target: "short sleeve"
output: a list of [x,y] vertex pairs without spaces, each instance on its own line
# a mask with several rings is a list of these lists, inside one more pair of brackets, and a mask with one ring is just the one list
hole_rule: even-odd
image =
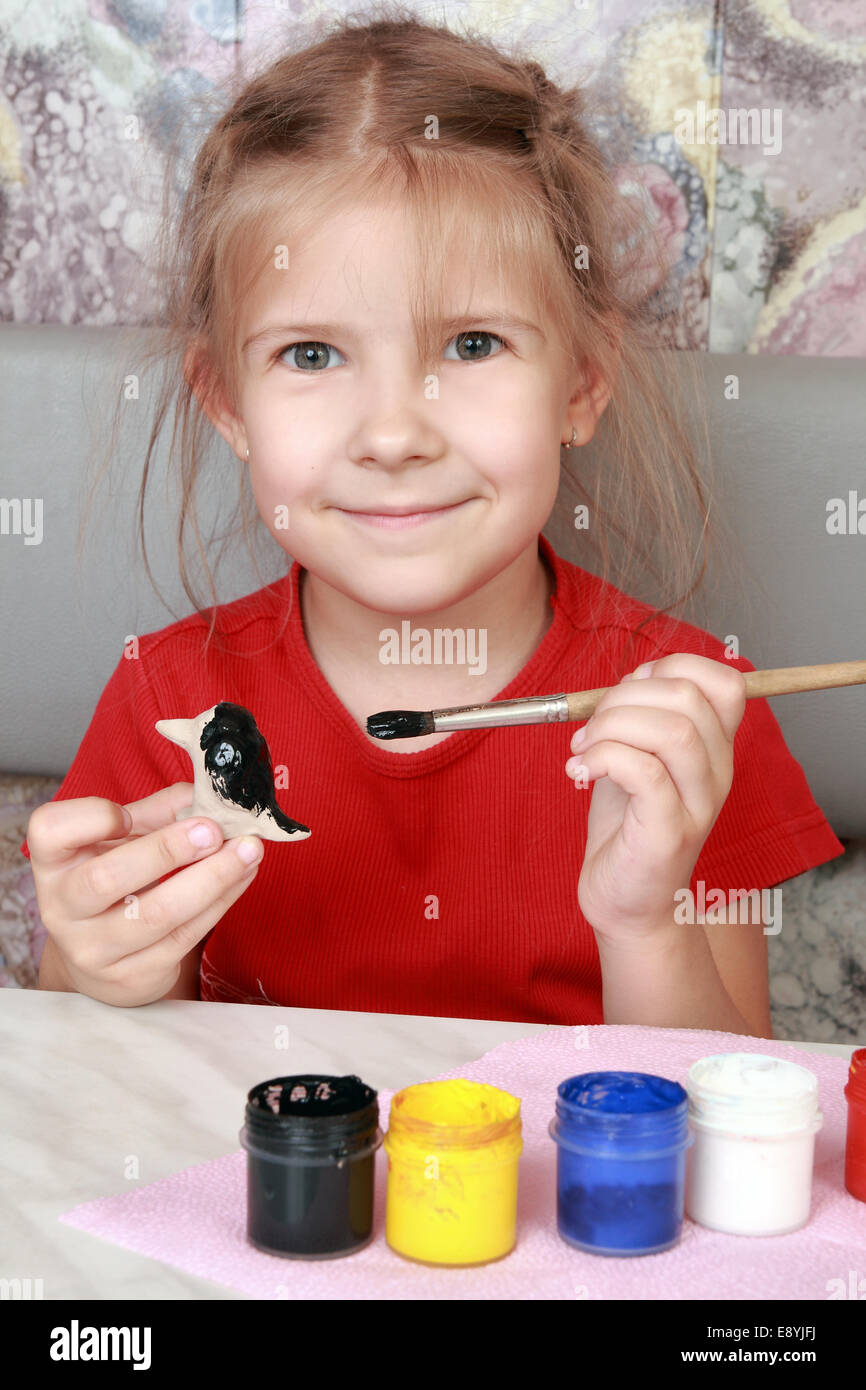
[[[691,884],[693,893],[698,880],[703,880],[706,891],[735,888],[744,890],[770,888],[846,852],[812,795],[802,767],[789,751],[778,723],[766,699],[754,698],[747,700],[744,714],[734,738],[734,775],[731,790],[697,860]],[[754,665],[743,657],[731,663],[744,672],[755,670]]]
[[[192,768],[182,750],[154,732],[154,725],[161,716],[146,670],[146,658],[142,654],[135,658],[122,657],[103,690],[88,728],[65,778],[52,800],[60,800],[86,796],[101,796],[122,804],[138,800],[174,782],[192,779]],[[20,851],[29,859],[26,837]]]

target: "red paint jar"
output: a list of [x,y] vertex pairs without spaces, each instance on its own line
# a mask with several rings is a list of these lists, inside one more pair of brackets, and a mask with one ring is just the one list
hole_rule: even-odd
[[845,1185],[848,1192],[857,1199],[866,1202],[866,1047],[853,1052],[850,1062],[849,1079],[844,1091],[848,1104],[847,1133],[845,1159]]

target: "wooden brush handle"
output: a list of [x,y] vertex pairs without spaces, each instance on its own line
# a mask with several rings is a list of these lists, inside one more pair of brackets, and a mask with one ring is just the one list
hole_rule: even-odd
[[[746,698],[762,697],[866,683],[866,660],[783,668],[776,668],[743,673],[746,686]],[[588,719],[602,698],[612,686],[598,689],[573,693],[566,695],[570,720]]]

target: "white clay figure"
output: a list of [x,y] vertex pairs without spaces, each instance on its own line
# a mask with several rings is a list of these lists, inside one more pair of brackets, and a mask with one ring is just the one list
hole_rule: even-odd
[[311,829],[285,815],[278,805],[275,796],[272,764],[267,744],[250,711],[239,705],[223,701],[193,719],[161,719],[155,725],[157,731],[186,750],[192,760],[194,771],[194,792],[192,806],[176,813],[175,820],[196,816],[205,816],[217,822],[227,838],[248,834],[275,841],[301,840],[310,837]]

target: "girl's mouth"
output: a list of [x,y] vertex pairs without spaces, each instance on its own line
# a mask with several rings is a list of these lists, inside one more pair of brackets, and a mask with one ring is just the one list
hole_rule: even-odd
[[462,502],[450,506],[436,509],[414,512],[402,515],[344,511],[344,514],[365,524],[377,526],[384,529],[404,529],[416,526],[440,517],[447,516],[466,504]]

